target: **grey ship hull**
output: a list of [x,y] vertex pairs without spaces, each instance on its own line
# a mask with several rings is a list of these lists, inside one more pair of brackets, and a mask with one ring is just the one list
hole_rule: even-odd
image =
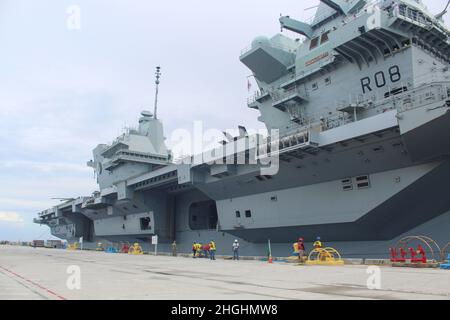
[[[238,237],[244,255],[265,255],[269,238],[275,255],[289,255],[294,241],[301,236],[310,244],[319,235],[327,245],[335,247],[346,257],[385,257],[398,240],[407,235],[426,235],[443,246],[450,241],[450,74],[450,32],[417,1],[396,0],[397,10],[383,4],[373,6],[362,0],[346,4],[340,1],[323,1],[313,24],[305,24],[284,16],[280,20],[282,26],[307,37],[303,44],[279,35],[271,39],[257,38],[250,49],[241,54],[241,61],[251,69],[261,90],[247,106],[258,110],[268,129],[280,129],[279,172],[274,175],[264,175],[262,162],[244,164],[203,162],[179,165],[171,163],[164,142],[162,124],[146,112],[140,120],[140,129],[117,139],[111,146],[99,145],[94,151],[94,161],[90,163],[97,173],[100,191],[91,197],[78,198],[40,213],[36,223],[49,225],[53,235],[74,242],[81,237],[89,243],[109,241],[118,245],[122,242],[139,242],[149,251],[151,236],[157,234],[160,240],[159,250],[170,251],[174,239],[180,252],[189,252],[193,241],[209,242],[212,238],[218,243],[218,254],[229,254],[232,241]],[[247,157],[254,149],[250,142],[255,137],[244,135],[224,143],[225,153],[216,158]]]
[[[201,182],[178,191],[166,192],[167,186],[179,184],[170,180],[159,185],[151,185],[135,194],[139,200],[118,200],[115,193],[103,199],[103,203],[92,205],[89,210],[96,210],[96,214],[77,214],[74,203],[59,212],[62,217],[76,221],[81,217],[85,224],[79,224],[72,234],[61,232],[61,226],[52,227],[52,234],[76,242],[80,236],[94,244],[107,241],[117,245],[124,242],[139,242],[148,250],[154,248],[149,244],[151,235],[157,233],[160,237],[159,251],[171,251],[170,243],[176,239],[179,252],[189,252],[193,241],[207,242],[213,239],[218,242],[218,254],[229,254],[232,241],[237,237],[241,242],[243,255],[266,255],[267,241],[271,240],[275,255],[285,256],[291,253],[292,243],[300,236],[311,242],[319,235],[327,245],[334,246],[347,257],[387,257],[389,248],[405,235],[427,235],[443,245],[449,241],[450,219],[450,160],[448,156],[450,149],[446,142],[435,140],[434,132],[440,131],[443,137],[450,137],[448,106],[441,116],[418,127],[421,144],[408,144],[409,139],[416,142],[415,129],[403,136],[398,126],[339,142],[326,148],[304,151],[301,156],[298,152],[288,152],[281,157],[279,174],[268,180],[248,179],[258,171],[242,166],[248,173],[227,177],[212,183]],[[105,211],[106,203],[122,208],[134,203],[142,203],[154,209],[154,201],[158,202],[166,219],[166,228],[171,226],[171,230],[118,235],[122,229],[122,214],[113,221]],[[343,190],[343,179],[361,176],[369,176],[370,186],[358,189],[354,178],[351,190]],[[211,205],[215,205],[218,212],[218,224],[211,225],[212,230],[205,230]],[[203,224],[196,227],[191,208],[199,203],[202,209],[196,212],[197,219],[205,219]],[[230,206],[241,209],[241,217],[237,218]],[[244,210],[251,210],[252,217],[245,217]],[[94,232],[99,224],[106,225],[96,229],[104,234]],[[134,215],[129,210],[129,217]]]

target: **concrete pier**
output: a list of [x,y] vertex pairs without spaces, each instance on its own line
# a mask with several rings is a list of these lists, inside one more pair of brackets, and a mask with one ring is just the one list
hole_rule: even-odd
[[[153,256],[149,255],[137,256],[89,251],[74,251],[26,247],[0,246],[0,300],[29,299],[72,300],[99,299],[103,300],[118,299],[136,299],[227,300],[255,299],[259,300],[294,299],[450,299],[450,270],[430,269],[393,268],[388,266],[381,266],[376,269],[368,270],[368,266],[358,265],[350,265],[335,267],[311,266],[301,266],[283,263],[268,263],[254,260],[234,261],[219,259],[215,261],[182,257]],[[375,286],[380,285],[379,289],[368,289],[368,283]]]

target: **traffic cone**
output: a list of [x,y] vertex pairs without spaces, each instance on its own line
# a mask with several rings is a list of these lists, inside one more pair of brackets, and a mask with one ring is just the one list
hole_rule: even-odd
[[269,255],[268,262],[270,265],[271,263],[272,265],[273,261],[272,255]]

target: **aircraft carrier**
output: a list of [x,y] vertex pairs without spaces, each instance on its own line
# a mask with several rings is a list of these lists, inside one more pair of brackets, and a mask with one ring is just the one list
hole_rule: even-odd
[[242,126],[237,136],[226,135],[218,148],[194,155],[177,164],[165,144],[163,126],[155,112],[142,112],[138,128],[128,130],[111,144],[100,144],[93,151],[93,160],[88,163],[95,171],[100,190],[91,196],[75,198],[39,213],[34,222],[50,226],[53,236],[73,242],[82,237],[87,242],[109,241],[113,243],[140,242],[145,248],[153,235],[159,235],[159,250],[170,250],[170,244],[176,239],[179,251],[189,252],[193,241],[209,242],[212,238],[217,242],[218,254],[230,254],[233,239],[240,239],[242,255],[266,255],[267,240],[271,240],[273,254],[288,256],[296,239],[302,235],[309,244],[318,236],[328,245],[335,247],[346,257],[383,257],[389,254],[388,248],[405,235],[425,235],[443,244],[450,242],[450,31],[443,21],[445,11],[437,15],[431,14],[421,0],[370,1],[362,0],[322,0],[312,21],[300,21],[287,15],[280,18],[281,27],[298,35],[290,38],[283,33],[270,37],[258,37],[240,54],[240,61],[250,69],[258,85],[258,92],[248,100],[248,107],[258,110],[269,136],[252,135]]

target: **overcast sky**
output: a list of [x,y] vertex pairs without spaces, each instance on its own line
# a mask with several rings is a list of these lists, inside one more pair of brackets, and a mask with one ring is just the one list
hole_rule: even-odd
[[[96,188],[93,171],[84,164],[92,157],[91,151],[98,143],[110,143],[123,126],[136,124],[140,110],[152,108],[154,96],[154,67],[161,64],[163,73],[160,95],[159,117],[165,124],[166,137],[177,128],[191,129],[193,121],[202,120],[207,128],[230,129],[242,124],[255,129],[264,127],[257,121],[258,113],[246,107],[248,69],[238,61],[240,52],[257,35],[273,36],[280,31],[278,20],[280,13],[305,20],[314,14],[314,10],[303,10],[316,5],[320,1],[278,0],[247,0],[243,1],[179,0],[151,1],[143,0],[0,0],[0,239],[19,240],[46,239],[51,237],[47,227],[33,224],[32,220],[38,212],[59,203],[53,199],[91,194]],[[72,4],[81,8],[81,30],[68,29],[68,9]],[[443,9],[447,0],[431,0],[426,2],[433,14]]]

